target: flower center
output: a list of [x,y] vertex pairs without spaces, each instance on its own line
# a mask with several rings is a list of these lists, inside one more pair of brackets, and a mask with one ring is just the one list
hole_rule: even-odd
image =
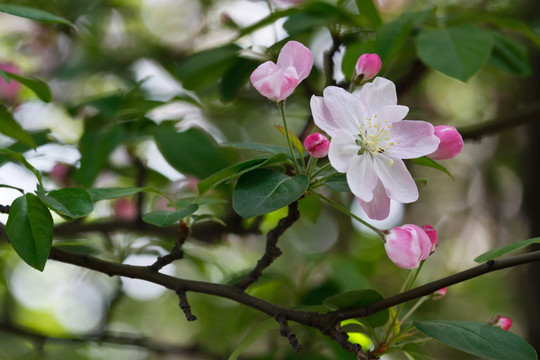
[[357,154],[361,155],[367,152],[373,156],[377,156],[381,154],[389,155],[390,149],[394,144],[391,137],[390,130],[393,126],[386,120],[382,122],[378,119],[378,115],[374,114],[373,118],[366,116],[366,117],[360,126],[359,133],[356,137],[356,143],[360,148]]

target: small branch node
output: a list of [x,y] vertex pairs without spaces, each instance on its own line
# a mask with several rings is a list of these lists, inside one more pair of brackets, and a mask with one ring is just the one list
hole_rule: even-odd
[[299,343],[297,337],[288,324],[286,316],[282,314],[277,314],[275,318],[278,322],[280,325],[280,335],[287,338],[291,346],[294,348],[295,352],[299,352],[300,351],[302,347]]
[[179,307],[181,308],[185,315],[187,320],[189,321],[193,321],[198,320],[196,316],[192,314],[191,309],[191,307],[187,299],[186,292],[183,288],[181,288],[176,290],[176,294],[178,295],[179,299]]
[[10,206],[8,205],[0,205],[0,213],[7,214],[9,214]]
[[183,245],[191,233],[191,230],[184,221],[180,221],[179,226],[178,232],[179,236],[172,250],[169,254],[162,256],[158,257],[156,261],[152,265],[148,266],[149,269],[156,272],[160,270],[167,265],[175,261],[183,258],[183,252],[181,249]]

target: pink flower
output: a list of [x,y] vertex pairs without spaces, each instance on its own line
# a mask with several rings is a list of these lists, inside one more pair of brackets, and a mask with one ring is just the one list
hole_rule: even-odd
[[509,330],[512,325],[513,321],[510,318],[498,315],[494,317],[487,323],[499,327],[505,330]]
[[306,137],[304,144],[305,148],[312,157],[317,158],[321,158],[327,156],[330,144],[330,141],[323,135],[319,133],[313,133]]
[[398,266],[402,268],[410,269],[417,268],[422,260],[425,260],[430,254],[432,245],[429,237],[423,229],[415,225],[410,224],[406,224],[399,227],[395,227],[390,230],[385,232],[385,249],[390,260]]
[[119,198],[114,202],[113,207],[113,214],[116,219],[121,220],[132,220],[136,219],[138,214],[137,211],[137,207],[135,203],[131,200],[127,198]]
[[380,57],[376,54],[362,54],[359,58],[356,64],[355,69],[354,81],[360,83],[372,79],[380,71],[382,64]]
[[437,160],[445,160],[450,159],[454,157],[460,153],[463,147],[464,143],[462,137],[456,129],[457,128],[450,126],[440,125],[434,127],[435,131],[435,135],[440,139],[440,143],[436,151],[426,156],[432,159]]
[[431,243],[431,253],[433,253],[438,243],[438,238],[436,230],[431,226],[431,225],[427,224],[421,227],[425,231],[429,238]]
[[438,300],[446,296],[447,291],[447,287],[445,287],[443,288],[438,290],[433,293],[431,297],[432,300]]
[[56,163],[53,167],[49,175],[53,180],[62,185],[66,187],[69,182],[69,177],[71,170],[69,166],[69,165],[62,163]]
[[250,80],[259,93],[271,100],[278,102],[282,101],[292,94],[299,83],[306,78],[309,74],[313,65],[313,57],[311,51],[299,42],[294,41],[290,41],[285,44],[280,53],[276,64],[270,61],[265,62],[255,69],[251,75]]
[[[20,88],[20,84],[12,79],[8,84],[1,76],[0,78],[0,99],[8,103],[12,104],[16,103],[17,98]],[[12,73],[17,74],[21,73],[20,72],[19,68],[15,65],[11,63],[0,63],[0,69]]]

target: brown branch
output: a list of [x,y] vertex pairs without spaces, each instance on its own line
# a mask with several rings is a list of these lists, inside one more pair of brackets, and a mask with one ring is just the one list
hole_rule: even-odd
[[180,221],[178,231],[179,236],[171,252],[165,256],[161,256],[157,258],[156,262],[149,266],[149,269],[153,271],[159,271],[165,266],[171,263],[176,260],[183,258],[183,252],[181,248],[185,242],[189,237],[191,232],[190,228],[189,228],[184,221]]
[[8,205],[0,205],[0,213],[9,214],[9,212],[10,206]]
[[324,53],[324,70],[326,78],[326,86],[335,85],[336,83],[334,77],[334,65],[333,57],[338,50],[342,43],[341,39],[339,34],[333,31],[331,32],[332,40],[332,44],[331,48]]
[[280,325],[280,335],[288,339],[289,342],[296,352],[300,351],[302,347],[299,343],[297,338],[295,334],[290,327],[287,322],[287,318],[282,314],[278,314],[276,317],[276,322],[277,320]]
[[176,290],[176,294],[178,295],[179,299],[179,306],[185,314],[187,321],[194,321],[198,318],[191,313],[191,307],[187,299],[186,291],[181,288]]
[[258,280],[264,270],[272,264],[274,260],[282,254],[281,250],[277,246],[278,239],[290,226],[299,219],[300,214],[298,210],[298,201],[294,201],[293,203],[289,204],[287,216],[279,221],[275,228],[268,232],[265,251],[263,255],[258,261],[254,269],[249,272],[240,282],[235,285],[238,289],[244,290]]

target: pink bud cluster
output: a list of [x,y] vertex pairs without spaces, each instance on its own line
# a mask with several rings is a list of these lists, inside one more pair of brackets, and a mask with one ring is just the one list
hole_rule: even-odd
[[330,142],[327,137],[319,133],[313,133],[306,137],[304,143],[304,147],[312,157],[317,158],[321,158],[327,156],[329,150]]
[[429,225],[424,225],[421,229],[418,225],[406,224],[399,227],[394,227],[393,229],[386,231],[384,237],[385,243],[384,247],[390,260],[398,266],[402,268],[409,269],[417,268],[421,261],[425,260],[435,249],[437,245],[437,234],[434,228]]

